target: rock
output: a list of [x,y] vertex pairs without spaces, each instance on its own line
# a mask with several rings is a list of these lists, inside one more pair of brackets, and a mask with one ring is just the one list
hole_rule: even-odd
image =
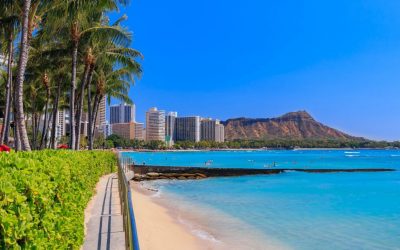
[[182,176],[178,177],[178,180],[186,180],[186,177]]
[[197,174],[184,173],[185,174],[181,174],[181,176],[186,177],[195,177],[196,175]]
[[153,177],[158,177],[161,175],[159,174],[160,173],[150,172],[146,174],[149,178],[150,177],[155,178]]
[[196,176],[202,178],[206,178],[208,177],[204,174],[198,173],[196,173]]
[[164,173],[162,173],[161,172],[160,177],[170,178],[168,177],[174,177],[170,174]]

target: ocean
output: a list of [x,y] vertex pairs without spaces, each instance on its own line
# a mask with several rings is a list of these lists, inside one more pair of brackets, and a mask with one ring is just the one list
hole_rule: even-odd
[[261,151],[207,151],[185,152],[127,152],[123,155],[133,158],[135,162],[149,165],[245,168],[395,168],[395,172],[339,173],[306,173],[289,171],[283,174],[234,177],[211,178],[200,180],[169,181],[162,180],[143,183],[149,188],[159,190],[153,196],[174,210],[179,220],[191,229],[194,234],[211,241],[215,242],[215,248],[236,249],[322,249],[326,250],[349,249],[400,249],[400,150],[263,150]]

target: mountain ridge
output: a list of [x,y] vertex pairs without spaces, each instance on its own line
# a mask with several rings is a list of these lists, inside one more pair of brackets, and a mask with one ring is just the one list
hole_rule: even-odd
[[305,110],[300,110],[302,111],[290,112],[278,117],[272,118],[245,118],[247,117],[232,118],[222,122],[225,127],[225,136],[227,140],[243,139],[256,140],[281,139],[297,139],[301,140],[308,139],[325,139],[348,140],[366,140],[365,138],[353,136],[336,129],[330,127],[316,120]]

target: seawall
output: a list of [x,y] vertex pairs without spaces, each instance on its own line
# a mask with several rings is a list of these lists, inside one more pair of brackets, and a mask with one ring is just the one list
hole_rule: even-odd
[[146,180],[167,179],[199,179],[211,177],[228,177],[250,175],[263,175],[284,173],[288,171],[293,171],[311,173],[324,173],[347,172],[380,172],[395,171],[395,169],[383,168],[370,168],[348,169],[312,169],[290,168],[259,169],[233,168],[216,168],[194,167],[185,167],[163,166],[141,165],[132,165],[131,168],[135,174],[133,180],[138,181]]

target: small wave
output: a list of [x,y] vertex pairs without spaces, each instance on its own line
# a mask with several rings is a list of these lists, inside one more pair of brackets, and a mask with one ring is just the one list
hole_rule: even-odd
[[347,151],[343,153],[347,154],[360,154],[360,152],[354,151]]
[[400,155],[396,155],[393,154],[389,156],[393,157],[400,157]]
[[181,224],[190,229],[191,233],[196,236],[202,239],[210,241],[216,243],[222,243],[222,242],[218,240],[210,233],[204,230],[197,228],[194,224],[187,221],[178,216],[178,220]]
[[162,192],[160,189],[156,191],[150,196],[156,198],[157,198],[161,197],[162,193]]
[[193,229],[192,232],[193,234],[202,239],[211,241],[217,243],[221,243],[221,241],[217,240],[214,236],[207,232],[199,229]]
[[359,157],[359,155],[344,155],[347,157]]

